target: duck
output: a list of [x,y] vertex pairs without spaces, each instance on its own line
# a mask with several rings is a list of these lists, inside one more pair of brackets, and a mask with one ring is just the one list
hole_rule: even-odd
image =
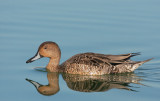
[[47,42],[43,42],[39,47],[37,52],[33,57],[26,61],[26,63],[30,63],[43,57],[47,57],[49,58],[49,62],[47,66],[46,65],[46,70],[50,72],[61,72],[70,74],[85,75],[97,75],[114,74],[121,73],[132,72],[138,68],[141,65],[153,59],[153,58],[142,61],[133,61],[129,59],[134,56],[140,55],[140,53],[132,53],[116,55],[107,54],[103,54],[90,52],[77,54],[73,56],[61,64],[59,64],[61,56],[61,51],[57,43],[50,41],[45,41]]

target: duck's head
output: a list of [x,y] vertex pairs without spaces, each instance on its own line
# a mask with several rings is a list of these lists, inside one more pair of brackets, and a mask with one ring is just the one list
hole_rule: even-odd
[[26,63],[30,63],[34,61],[43,57],[46,57],[56,59],[60,59],[61,54],[59,46],[54,42],[48,41],[44,42],[39,46],[39,47],[37,52],[35,56],[31,58],[27,61],[26,62]]

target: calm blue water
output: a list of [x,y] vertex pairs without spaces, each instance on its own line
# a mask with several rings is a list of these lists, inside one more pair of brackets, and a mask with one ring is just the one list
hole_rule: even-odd
[[[0,101],[33,101],[37,100],[42,101],[46,100],[63,101],[75,100],[77,101],[88,100],[93,101],[102,100],[113,100],[146,101],[160,101],[160,49],[159,45],[160,41],[160,0],[91,0],[15,0],[1,0],[0,5],[0,72]],[[38,46],[44,41],[53,41],[59,44],[62,54],[61,63],[73,55],[78,53],[87,52],[94,52],[106,54],[120,54],[134,52],[141,52],[143,55],[133,58],[133,60],[143,60],[154,57],[155,59],[143,65],[132,74],[115,75],[111,75],[104,77],[93,77],[89,80],[85,79],[82,83],[84,77],[78,77],[66,76],[62,74],[59,75],[59,81],[58,77],[53,79],[58,79],[60,91],[51,96],[47,96],[40,94],[32,84],[25,80],[27,78],[44,85],[48,84],[47,72],[43,72],[34,68],[37,67],[45,67],[49,60],[46,58],[41,59],[30,64],[26,64],[25,61],[31,57],[36,53]],[[85,90],[89,90],[93,92],[82,92]],[[83,89],[82,85],[86,85]],[[75,78],[75,81],[71,80]],[[77,79],[82,81],[76,81]],[[101,92],[95,92],[97,91],[103,91]]]

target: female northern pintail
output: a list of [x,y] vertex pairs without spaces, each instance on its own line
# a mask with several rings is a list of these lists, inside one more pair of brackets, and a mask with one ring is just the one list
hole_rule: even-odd
[[34,61],[42,57],[47,57],[51,59],[46,67],[50,72],[63,72],[72,74],[89,75],[99,75],[115,73],[119,73],[132,72],[136,69],[141,65],[146,62],[150,61],[152,59],[150,59],[143,61],[133,61],[129,60],[130,58],[134,56],[139,55],[139,53],[133,53],[117,55],[109,55],[94,53],[83,53],[75,55],[70,58],[60,65],[59,64],[60,59],[61,55],[61,52],[59,47],[55,42],[47,41],[48,42],[43,42],[39,47],[38,51],[35,56],[25,62],[28,63],[29,63]]

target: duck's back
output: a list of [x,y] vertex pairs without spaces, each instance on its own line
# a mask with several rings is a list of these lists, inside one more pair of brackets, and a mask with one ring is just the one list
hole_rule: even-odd
[[60,69],[64,72],[72,74],[89,75],[100,75],[114,73],[132,72],[134,66],[134,70],[135,69],[140,65],[141,65],[140,62],[135,62],[130,60],[129,61],[130,57],[135,56],[140,54],[134,53],[125,54],[119,55],[109,55],[94,53],[82,53],[73,56],[69,59],[60,65]]

